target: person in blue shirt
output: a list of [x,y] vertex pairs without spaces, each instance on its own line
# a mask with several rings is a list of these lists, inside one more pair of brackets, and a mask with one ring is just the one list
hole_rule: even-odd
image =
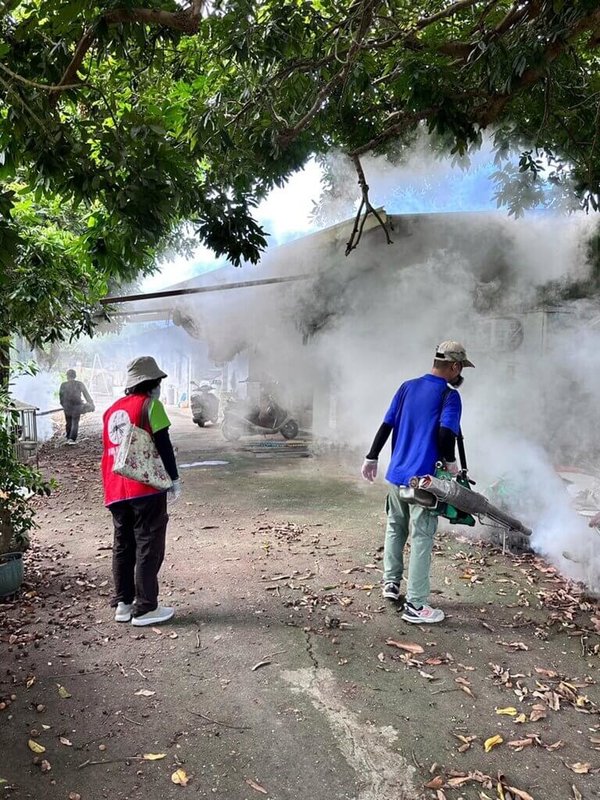
[[400,585],[404,571],[403,551],[410,533],[411,545],[406,596],[402,618],[411,623],[437,623],[444,619],[444,611],[429,606],[431,556],[438,517],[428,509],[406,502],[413,492],[407,487],[411,478],[434,473],[436,462],[441,461],[452,475],[459,471],[455,458],[455,442],[460,430],[462,403],[457,389],[463,381],[462,372],[464,367],[474,367],[461,343],[446,340],[437,347],[431,371],[421,377],[407,381],[400,386],[393,399],[362,466],[362,476],[372,483],[377,475],[378,457],[388,438],[392,434],[392,457],[385,477],[390,484],[386,502],[387,522],[384,547],[383,597],[400,600]]

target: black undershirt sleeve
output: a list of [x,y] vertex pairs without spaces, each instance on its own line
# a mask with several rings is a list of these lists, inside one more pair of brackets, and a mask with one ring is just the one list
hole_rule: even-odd
[[446,462],[451,462],[455,461],[455,448],[456,436],[451,429],[444,427],[440,427],[438,433],[438,448],[440,459]]
[[153,434],[153,439],[157,450],[162,460],[166,470],[172,480],[178,480],[178,473],[175,456],[169,434],[168,428],[163,428]]
[[380,453],[386,443],[389,436],[393,429],[393,426],[383,422],[376,434],[369,452],[365,458],[372,460],[377,460]]

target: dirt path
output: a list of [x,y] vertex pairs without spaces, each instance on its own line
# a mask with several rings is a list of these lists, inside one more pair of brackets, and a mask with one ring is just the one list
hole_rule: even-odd
[[[447,533],[439,536],[434,562],[434,587],[449,618],[443,625],[421,630],[402,621],[395,605],[382,602],[379,591],[384,486],[367,487],[337,458],[262,457],[224,444],[218,431],[200,430],[176,411],[173,430],[181,464],[207,460],[227,460],[227,465],[184,469],[185,494],[171,512],[168,551],[161,579],[162,600],[177,606],[173,624],[144,630],[114,623],[109,607],[111,524],[102,504],[97,476],[99,449],[93,419],[83,428],[84,439],[76,449],[46,445],[40,465],[58,478],[59,489],[41,504],[36,545],[28,561],[27,584],[18,602],[0,604],[0,698],[6,706],[0,713],[0,787],[7,798],[166,800],[186,796],[240,800],[269,797],[279,800],[385,800],[514,798],[553,800],[600,797],[600,750],[598,668],[600,661],[599,608],[533,556],[516,558]],[[504,740],[485,753],[484,742],[498,734]],[[190,780],[186,787],[171,782],[177,770]],[[27,742],[46,748],[36,756]]]

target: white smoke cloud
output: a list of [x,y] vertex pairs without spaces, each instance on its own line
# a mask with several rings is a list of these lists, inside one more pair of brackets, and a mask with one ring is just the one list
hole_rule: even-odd
[[[43,370],[34,375],[21,375],[15,378],[11,386],[11,394],[13,398],[36,407],[40,412],[58,408],[58,389],[60,380],[58,375]],[[36,421],[38,440],[45,441],[53,435],[53,427],[51,417],[47,416],[37,416]]]
[[[503,213],[422,215],[395,218],[394,245],[386,245],[382,231],[373,230],[347,259],[343,243],[328,237],[316,251],[310,240],[282,252],[281,274],[313,273],[315,279],[277,288],[258,288],[195,296],[179,304],[210,344],[214,360],[227,360],[247,344],[252,371],[278,379],[282,401],[297,412],[315,398],[315,430],[358,455],[347,467],[356,473],[394,393],[401,381],[429,371],[437,342],[447,339],[462,340],[477,368],[465,373],[463,426],[471,471],[481,491],[502,476],[510,476],[518,488],[514,513],[534,529],[533,546],[566,574],[596,587],[598,556],[592,549],[597,535],[576,512],[555,467],[567,463],[595,469],[600,443],[596,438],[596,399],[600,394],[600,371],[596,369],[600,347],[600,317],[588,303],[564,301],[551,309],[539,306],[549,284],[585,279],[589,271],[586,244],[597,220],[578,213],[570,216],[531,214],[517,221]],[[493,191],[482,156],[475,162],[476,179],[466,192],[448,161],[439,161],[421,140],[402,166],[393,168],[384,158],[363,159],[373,203],[386,205],[387,211],[491,207]],[[317,199],[318,169],[270,198],[265,207],[280,238],[309,228],[308,201]],[[338,157],[340,196],[330,209],[332,219],[347,217],[356,203],[356,178],[343,158]],[[262,277],[260,266],[250,273],[237,273],[235,280]],[[152,337],[152,353],[161,361],[160,336]],[[189,338],[189,353],[198,349],[198,342]],[[273,248],[265,261],[280,257]]]

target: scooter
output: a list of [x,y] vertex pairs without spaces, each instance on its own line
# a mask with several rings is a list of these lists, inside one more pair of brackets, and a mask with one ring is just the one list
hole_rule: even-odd
[[191,395],[190,405],[193,421],[200,427],[205,427],[207,423],[217,424],[219,412],[219,399],[211,392],[211,387],[206,384],[200,386],[193,384],[198,390]]
[[222,426],[222,431],[225,438],[230,441],[237,441],[243,434],[268,434],[281,433],[285,439],[293,439],[297,436],[299,429],[298,423],[287,411],[277,404],[271,395],[267,395],[263,403],[250,407],[246,404],[234,401],[230,403],[225,411]]

